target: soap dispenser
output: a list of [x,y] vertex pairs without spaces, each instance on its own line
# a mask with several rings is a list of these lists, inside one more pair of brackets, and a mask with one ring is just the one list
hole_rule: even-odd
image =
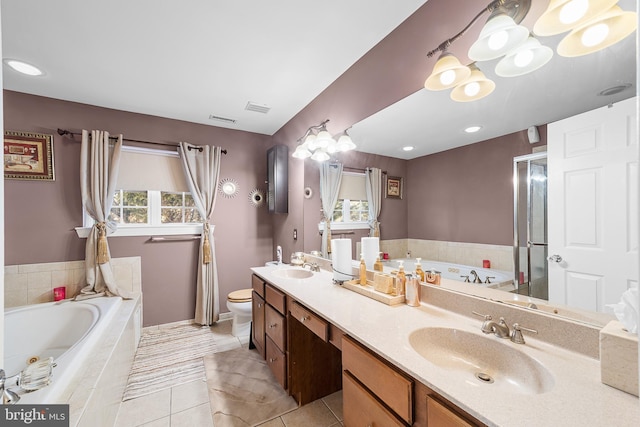
[[394,291],[394,296],[401,296],[405,295],[405,290],[406,276],[403,264],[403,261],[399,261],[399,270],[396,276],[396,283]]
[[363,254],[361,252],[361,257],[359,269],[359,281],[360,285],[365,286],[367,285],[366,266]]
[[383,265],[380,259],[380,254],[379,254],[376,259],[375,263],[374,264],[374,271],[384,272],[383,271]]
[[421,261],[421,258],[416,258],[415,271],[416,277],[419,281],[420,282],[424,282],[425,280],[425,274],[423,270],[422,269],[420,261]]

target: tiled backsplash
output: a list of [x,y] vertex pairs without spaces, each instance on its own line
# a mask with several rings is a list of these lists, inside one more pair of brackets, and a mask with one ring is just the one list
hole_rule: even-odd
[[407,257],[407,253],[411,253],[411,258],[419,257],[425,260],[440,261],[477,267],[483,267],[483,260],[490,260],[492,269],[507,271],[513,271],[513,248],[509,246],[493,245],[458,242],[450,242],[413,239],[397,239],[393,240],[380,240],[380,251],[389,253],[391,259]]
[[[5,267],[5,308],[53,301],[53,288],[65,285],[67,299],[75,296],[85,285],[85,272],[84,261],[14,265]],[[124,257],[122,258],[113,258],[111,262],[118,287],[129,292],[136,293],[141,293],[141,257]]]

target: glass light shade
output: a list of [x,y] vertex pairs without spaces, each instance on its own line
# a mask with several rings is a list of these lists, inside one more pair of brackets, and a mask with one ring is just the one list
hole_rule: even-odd
[[637,28],[637,14],[634,12],[623,11],[619,6],[614,6],[603,14],[587,22],[571,31],[558,45],[557,50],[558,54],[565,57],[576,57],[596,52],[612,45],[620,41],[634,32]]
[[316,145],[316,141],[317,137],[315,134],[311,133],[304,139],[304,144],[307,146],[308,150],[312,151],[314,150],[319,147]]
[[337,142],[337,150],[341,152],[349,151],[355,149],[356,145],[348,134],[344,133],[344,134],[340,136]]
[[318,148],[325,148],[329,146],[331,144],[335,144],[335,141],[326,129],[323,128],[316,136],[314,143],[314,146]]
[[538,19],[534,25],[533,32],[538,36],[549,36],[559,34],[570,30],[577,27],[594,18],[598,15],[606,11],[616,4],[619,0],[551,0],[547,9]]
[[487,78],[478,68],[474,66],[468,79],[463,83],[453,89],[450,96],[454,101],[461,102],[468,102],[481,99],[493,92],[495,88],[495,83]]
[[516,24],[512,18],[504,14],[499,14],[488,19],[477,40],[473,44],[469,50],[468,54],[469,58],[475,61],[485,61],[497,58],[507,53],[525,41],[529,35],[529,31],[526,27]]
[[337,142],[332,138],[329,142],[326,148],[325,148],[328,153],[331,154],[335,153],[339,151],[338,149]]
[[431,74],[425,81],[425,88],[429,90],[435,91],[447,89],[456,86],[467,79],[471,73],[468,67],[462,65],[456,57],[447,52],[443,52],[438,59]]
[[510,52],[497,63],[495,70],[497,75],[503,77],[513,77],[523,75],[538,69],[550,61],[553,55],[553,50],[546,46],[541,45],[539,41],[534,37],[530,37],[522,45]]
[[304,143],[299,145],[298,145],[292,154],[292,157],[296,158],[303,159],[310,157],[311,157],[312,153],[308,150],[306,144]]
[[322,149],[317,149],[310,158],[316,161],[321,162],[331,159],[328,153]]

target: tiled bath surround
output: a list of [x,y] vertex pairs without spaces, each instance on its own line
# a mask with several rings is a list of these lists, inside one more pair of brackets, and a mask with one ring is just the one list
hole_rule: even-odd
[[[409,252],[412,258],[419,257],[426,260],[439,261],[478,267],[483,267],[483,260],[490,260],[492,269],[507,271],[513,271],[513,246],[490,245],[484,244],[413,239],[397,239],[393,240],[380,240],[380,251],[389,253],[390,258],[406,258]],[[357,242],[357,252],[359,249],[359,242]]]
[[[66,286],[66,297],[71,298],[76,295],[85,284],[85,274],[84,261],[72,261],[68,262],[59,262],[5,266],[5,308],[53,301],[53,287]],[[140,257],[124,257],[122,258],[112,258],[111,262],[118,286],[125,290],[136,294],[141,292],[141,262]]]

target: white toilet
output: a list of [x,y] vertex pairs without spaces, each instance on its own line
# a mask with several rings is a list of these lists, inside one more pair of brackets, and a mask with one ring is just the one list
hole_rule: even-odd
[[242,289],[229,293],[227,299],[227,307],[233,315],[232,322],[232,335],[237,336],[248,336],[250,333],[250,329],[252,318],[252,288],[247,289]]

